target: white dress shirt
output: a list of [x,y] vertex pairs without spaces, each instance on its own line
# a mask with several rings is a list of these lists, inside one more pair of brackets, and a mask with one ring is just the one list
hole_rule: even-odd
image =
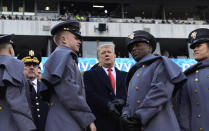
[[37,81],[39,80],[35,79],[32,81],[32,83],[34,88],[37,94],[38,89],[37,86]]

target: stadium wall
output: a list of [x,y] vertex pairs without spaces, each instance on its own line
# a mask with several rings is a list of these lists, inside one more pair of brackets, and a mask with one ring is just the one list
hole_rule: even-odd
[[[81,32],[83,36],[90,37],[126,37],[132,32],[135,30],[145,30],[151,33],[157,38],[187,38],[189,33],[193,30],[197,28],[209,28],[209,25],[200,25],[172,24],[155,24],[123,23],[106,23],[107,31],[100,32],[97,28],[98,28],[99,22],[81,22]],[[13,33],[17,35],[31,35],[46,36],[50,36],[50,32],[49,31],[52,26],[60,22],[58,21],[38,21],[18,20],[0,20],[0,34],[9,34]]]

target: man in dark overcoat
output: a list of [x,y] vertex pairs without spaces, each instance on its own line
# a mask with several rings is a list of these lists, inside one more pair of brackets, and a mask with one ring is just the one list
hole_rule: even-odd
[[[113,44],[106,44],[104,45],[100,45],[98,48],[97,52],[98,56],[98,59],[100,66],[85,72],[84,75],[84,82],[86,93],[86,98],[89,105],[96,117],[96,119],[95,123],[98,131],[120,131],[121,127],[119,119],[122,109],[122,107],[125,103],[126,95],[127,95],[125,87],[125,78],[127,73],[119,70],[115,67],[114,66],[116,54],[115,56],[115,45]],[[113,76],[113,81],[111,81],[110,77],[110,73],[110,69]]]
[[23,71],[24,65],[21,61],[14,58],[13,59],[14,55],[13,45],[12,47],[13,42],[12,39],[13,35],[9,35],[5,36],[1,36],[0,39],[0,131],[30,131],[36,129],[35,125],[34,125],[28,100],[26,95],[26,91],[28,87],[27,82],[24,76]]
[[156,47],[156,41],[153,35],[147,32],[141,30],[137,30],[129,35],[129,40],[128,49],[131,54],[137,63],[132,67],[128,73],[126,83],[127,88],[128,86],[128,93],[127,97],[126,106],[124,107],[122,117],[121,116],[122,121],[126,126],[127,130],[134,131],[180,131],[180,128],[176,118],[176,116],[172,107],[172,96],[174,95],[174,91],[178,88],[175,85],[185,80],[185,75],[181,72],[181,68],[174,63],[166,57],[156,56],[152,55]]
[[45,69],[42,77],[42,81],[47,85],[48,89],[45,93],[50,95],[44,95],[44,90],[42,94],[45,98],[51,95],[50,100],[51,104],[48,114],[46,125],[46,131],[83,131],[87,129],[94,131],[96,130],[94,123],[95,118],[86,101],[85,95],[85,91],[82,80],[80,72],[77,64],[78,60],[77,51],[78,53],[80,48],[82,39],[80,31],[80,27],[79,22],[75,21],[65,21],[67,22],[62,22],[56,25],[52,28],[51,33],[53,36],[54,41],[58,47],[55,50],[49,57],[45,65]]
[[45,101],[41,100],[40,91],[41,86],[45,86],[39,81],[38,82],[37,76],[38,68],[41,61],[41,56],[37,51],[33,50],[25,50],[19,54],[17,58],[24,62],[24,74],[28,80],[30,86],[29,89],[28,94],[29,92],[29,100],[31,104],[31,107],[33,118],[37,128],[37,131],[45,131],[45,124],[48,111],[48,103]]

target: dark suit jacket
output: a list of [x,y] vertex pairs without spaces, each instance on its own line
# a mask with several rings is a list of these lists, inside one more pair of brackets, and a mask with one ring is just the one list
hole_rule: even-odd
[[33,86],[33,85],[30,84],[30,95],[32,115],[34,120],[35,126],[36,124],[37,130],[35,131],[44,131],[45,129],[45,125],[48,112],[49,106],[48,108],[48,103],[42,100],[41,99],[39,92],[40,92],[40,87],[43,86],[45,86],[38,81],[37,84],[37,90],[38,90],[36,94],[36,92]]
[[102,67],[98,67],[98,68],[87,71],[84,74],[84,82],[87,102],[92,110],[92,111],[96,117],[96,121],[95,122],[97,129],[97,131],[119,131],[120,129],[119,121],[114,119],[113,117],[108,114],[108,108],[107,106],[108,102],[118,98],[126,100],[127,92],[126,94],[125,84],[126,72],[118,70],[119,69],[115,68],[116,74],[116,96],[114,93],[109,79],[108,76]]

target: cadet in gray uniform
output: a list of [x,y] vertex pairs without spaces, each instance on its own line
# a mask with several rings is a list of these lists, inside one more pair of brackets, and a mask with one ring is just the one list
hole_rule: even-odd
[[166,57],[156,56],[150,54],[155,51],[156,45],[156,41],[154,37],[149,33],[144,31],[138,30],[129,35],[129,40],[128,49],[133,57],[137,62],[130,70],[128,73],[126,83],[128,90],[127,100],[121,117],[122,121],[126,126],[127,130],[134,131],[181,131],[175,115],[174,111],[172,107],[172,96],[174,92],[177,88],[175,88],[175,84],[179,83],[185,80],[185,77],[180,68],[174,63]]
[[189,43],[191,43],[190,48],[193,49],[194,59],[199,62],[188,69],[185,71],[185,75],[189,78],[188,79],[186,83],[182,89],[180,108],[180,113],[179,117],[181,126],[183,131],[208,131],[209,129],[209,106],[208,102],[209,98],[209,48],[209,29],[204,28],[200,28],[193,31],[189,34],[188,39]]
[[[57,24],[53,27],[51,31],[54,41],[58,46],[48,59],[45,65],[45,70],[42,77],[42,81],[47,85],[50,92],[51,98],[50,97],[51,106],[49,110],[47,119],[46,124],[46,131],[85,131],[88,127],[92,131],[96,130],[94,123],[95,117],[92,113],[86,101],[85,96],[85,92],[80,72],[78,68],[77,61],[78,58],[77,53],[81,45],[81,36],[79,23],[76,21],[68,21]],[[47,95],[44,95],[44,90],[42,96],[46,98]]]
[[31,112],[28,101],[26,95],[26,79],[24,78],[23,71],[24,65],[21,61],[14,58],[14,52],[12,44],[13,43],[11,39],[14,35],[6,35],[8,36],[4,36],[0,37],[0,131],[30,131],[36,129],[36,128],[33,122]]

